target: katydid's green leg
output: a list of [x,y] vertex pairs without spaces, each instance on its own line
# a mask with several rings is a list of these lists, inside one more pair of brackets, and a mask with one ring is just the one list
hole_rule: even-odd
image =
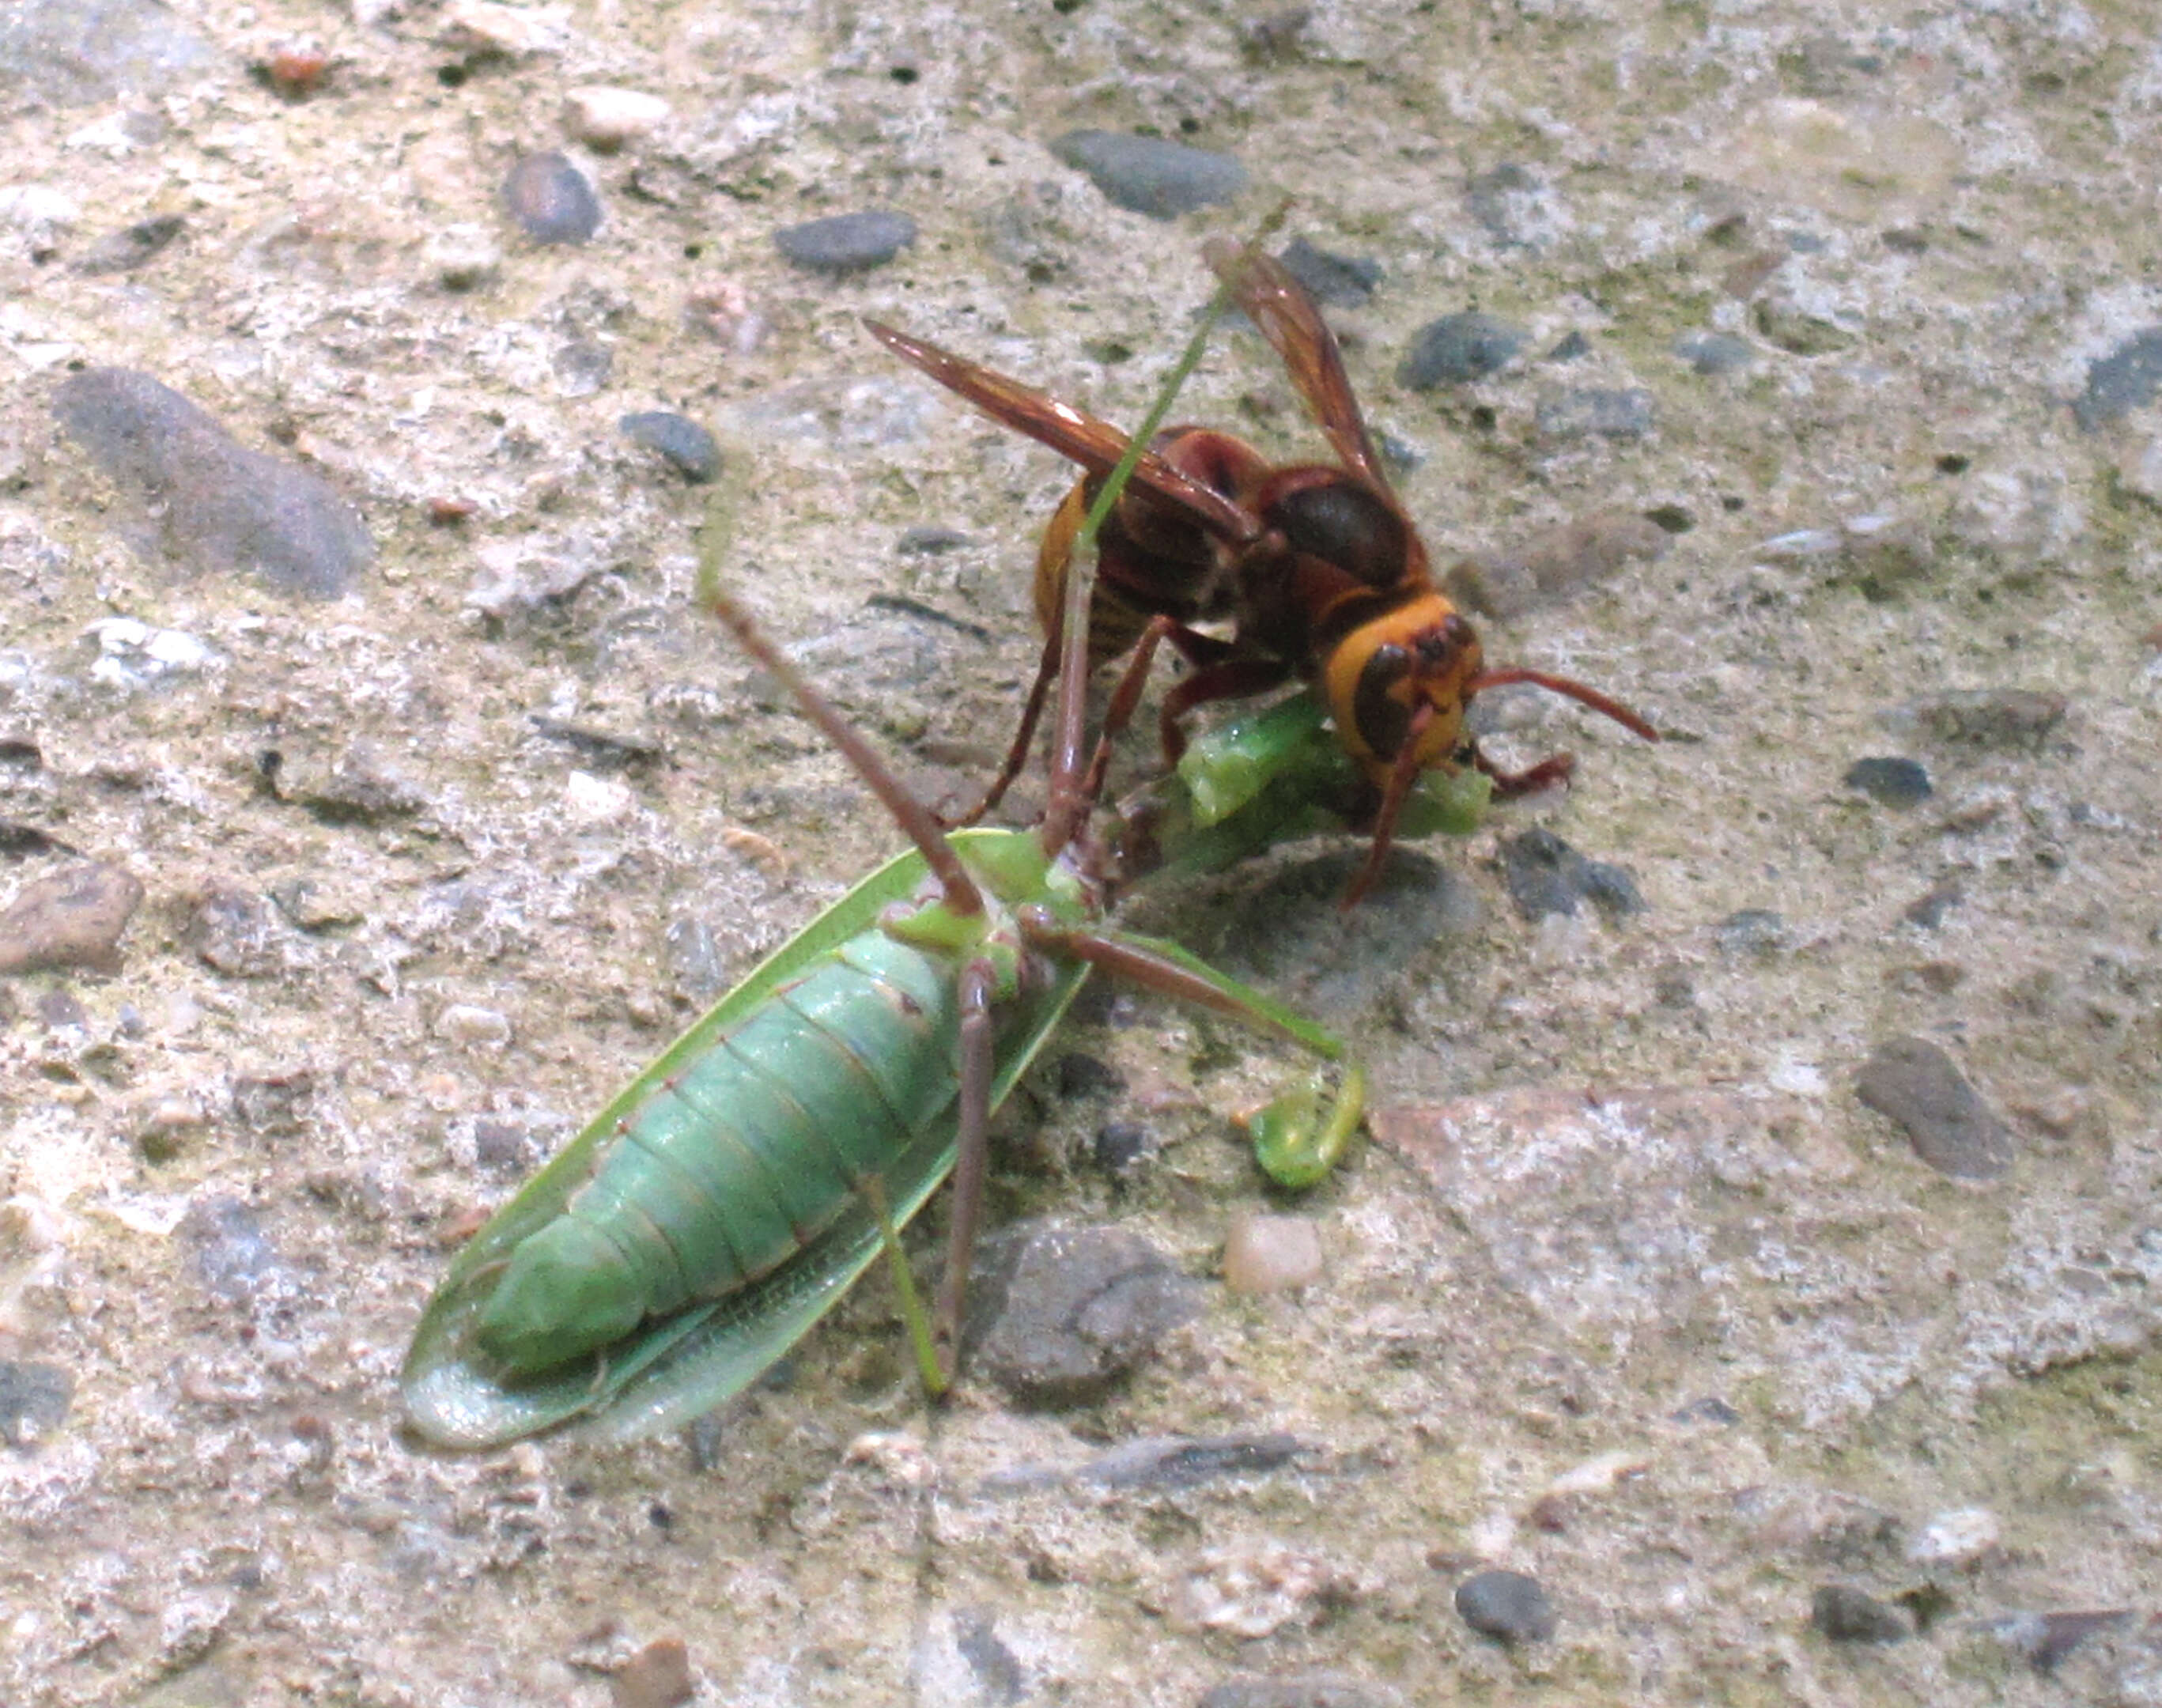
[[884,1183],[875,1174],[865,1174],[858,1183],[858,1189],[869,1203],[876,1219],[882,1244],[889,1260],[895,1291],[917,1364],[919,1376],[927,1392],[936,1397],[943,1392],[947,1380],[942,1372],[931,1321],[924,1310],[910,1263],[892,1219]]
[[[1018,913],[1025,939],[1038,949],[1081,961],[1153,990],[1283,1036],[1332,1062],[1345,1059],[1343,1041],[1289,1009],[1219,971],[1169,940],[1125,933],[1058,926],[1041,907],[1029,907]],[[1320,1105],[1324,1085],[1318,1075],[1275,1100],[1246,1124],[1255,1140],[1257,1161],[1272,1178],[1295,1190],[1317,1184],[1340,1160],[1364,1113],[1364,1070],[1347,1061],[1338,1094],[1324,1111]]]

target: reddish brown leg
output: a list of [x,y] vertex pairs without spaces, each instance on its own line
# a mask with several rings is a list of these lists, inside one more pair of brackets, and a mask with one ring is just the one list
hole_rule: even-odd
[[1157,614],[1146,625],[1114,692],[1084,784],[1084,792],[1091,800],[1101,796],[1114,743],[1130,724],[1142,694],[1156,651],[1167,639],[1190,661],[1207,656],[1209,650],[1224,645],[1186,626],[1167,614]]
[[980,1215],[986,1172],[994,1038],[992,995],[996,974],[987,963],[973,960],[961,973],[957,1156],[953,1173],[948,1254],[933,1319],[932,1340],[943,1384],[950,1385],[958,1362],[966,1294]]
[[1575,765],[1574,755],[1566,752],[1555,755],[1520,771],[1507,771],[1495,765],[1474,742],[1467,742],[1471,764],[1493,781],[1493,794],[1498,798],[1514,798],[1569,781]]
[[1419,750],[1421,739],[1435,713],[1432,703],[1422,703],[1413,713],[1390,775],[1376,818],[1369,855],[1339,906],[1345,911],[1356,906],[1376,882],[1384,867],[1402,808],[1420,772]]
[[1221,700],[1253,696],[1276,688],[1291,679],[1294,667],[1287,661],[1256,657],[1233,657],[1204,666],[1173,688],[1163,702],[1159,721],[1160,739],[1166,763],[1175,765],[1186,750],[1187,740],[1180,723],[1187,714],[1200,706]]
[[944,822],[948,828],[974,826],[997,806],[1026,763],[1051,686],[1058,677],[1062,645],[1060,635],[1055,632],[1047,638],[1019,728],[997,776],[976,803],[965,814]]

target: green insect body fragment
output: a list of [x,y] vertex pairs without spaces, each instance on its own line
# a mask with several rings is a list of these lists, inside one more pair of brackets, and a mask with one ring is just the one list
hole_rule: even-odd
[[863,1177],[879,1173],[909,1138],[927,1130],[950,1102],[958,1025],[952,970],[936,958],[873,932],[851,941],[716,1039],[700,1061],[653,1088],[608,1146],[593,1179],[572,1199],[564,1215],[517,1246],[479,1321],[478,1343],[512,1376],[535,1374],[620,1338],[646,1319],[732,1292],[785,1263],[833,1222]]
[[875,1178],[897,1225],[918,1212],[953,1167],[958,966],[973,957],[1001,968],[993,1101],[1001,1101],[1052,1031],[1087,974],[1079,965],[1024,970],[1010,906],[1032,900],[1061,917],[1079,917],[1073,889],[1021,833],[976,830],[953,838],[995,901],[986,917],[964,921],[915,898],[927,875],[919,855],[901,854],[829,908],[731,992],[622,1092],[463,1248],[423,1317],[401,1376],[409,1414],[422,1434],[448,1446],[490,1447],[581,1418],[608,1437],[632,1438],[694,1418],[754,1381],[840,1297],[880,1251],[880,1233],[862,1183]]
[[[695,1058],[648,1086],[600,1147],[593,1178],[571,1196],[561,1215],[519,1242],[494,1286],[474,1333],[479,1347],[510,1380],[537,1375],[621,1339],[648,1319],[737,1292],[794,1258],[856,1201],[862,1185],[940,1123],[953,1099],[959,1024],[955,953],[913,946],[900,935],[953,936],[933,907],[851,938],[705,1042]],[[956,948],[971,953],[1002,934],[994,922],[966,921]]]

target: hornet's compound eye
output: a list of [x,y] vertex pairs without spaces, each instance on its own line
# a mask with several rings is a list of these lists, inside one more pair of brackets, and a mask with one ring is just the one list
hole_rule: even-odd
[[1413,709],[1410,697],[1397,691],[1411,673],[1414,664],[1410,649],[1394,644],[1385,644],[1376,648],[1360,672],[1352,712],[1358,734],[1372,753],[1386,760],[1394,758],[1407,732]]
[[1292,491],[1270,504],[1264,518],[1297,551],[1320,558],[1377,592],[1396,587],[1405,577],[1409,551],[1409,525],[1385,499],[1359,483],[1340,477]]

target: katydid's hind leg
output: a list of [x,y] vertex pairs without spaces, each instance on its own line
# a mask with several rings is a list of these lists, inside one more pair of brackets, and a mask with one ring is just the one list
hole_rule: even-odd
[[1282,1004],[1213,969],[1183,948],[1165,939],[1058,925],[1043,908],[1030,906],[1018,915],[1026,940],[1047,953],[1076,959],[1136,984],[1290,1039],[1327,1060],[1345,1062],[1339,1090],[1325,1110],[1320,1105],[1324,1088],[1318,1077],[1277,1099],[1247,1123],[1261,1167],[1280,1183],[1297,1190],[1318,1183],[1339,1161],[1364,1115],[1364,1072],[1347,1058],[1343,1041]]
[[990,1094],[994,1066],[992,997],[997,974],[986,962],[972,960],[960,973],[959,1069],[956,1161],[953,1177],[948,1252],[931,1335],[938,1381],[934,1398],[950,1387],[959,1358],[968,1283],[980,1216],[986,1173]]

